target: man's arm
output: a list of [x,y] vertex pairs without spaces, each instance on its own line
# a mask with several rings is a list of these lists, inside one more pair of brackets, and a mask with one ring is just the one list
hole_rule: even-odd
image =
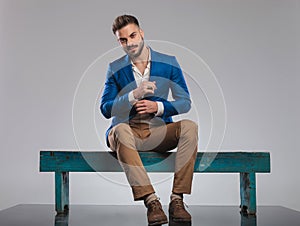
[[162,117],[168,117],[188,112],[190,110],[191,106],[191,101],[188,89],[181,69],[175,57],[173,57],[171,65],[172,66],[172,70],[170,80],[170,87],[174,101],[163,100],[164,110]]
[[[171,74],[167,83],[165,78],[158,82],[164,82],[171,89],[172,93],[173,101],[169,101],[154,95],[146,100],[143,100],[136,102],[135,106],[138,113],[140,114],[153,113],[157,116],[166,117],[166,118],[172,116],[188,112],[191,107],[191,102],[188,89],[181,69],[175,57],[172,57],[171,63],[168,63],[171,68]],[[163,106],[158,107],[159,104]]]
[[105,118],[109,118],[116,115],[120,115],[120,114],[128,116],[130,111],[132,107],[128,99],[128,93],[124,94],[125,95],[119,96],[120,89],[119,91],[119,89],[111,68],[110,64],[107,71],[106,79],[104,87],[104,89],[101,100],[100,109]]
[[[122,117],[128,117],[130,112],[132,108],[138,101],[135,104],[132,99],[138,100],[142,98],[147,94],[154,94],[156,87],[155,82],[145,81],[140,84],[137,88],[132,91],[121,96],[119,95],[120,91],[119,85],[114,76],[110,65],[107,72],[105,85],[102,97],[101,102],[100,108],[103,115],[107,118],[118,115]],[[151,113],[157,112],[157,105],[155,102],[155,106],[151,104]],[[156,107],[155,112],[153,112],[154,108],[152,107]]]

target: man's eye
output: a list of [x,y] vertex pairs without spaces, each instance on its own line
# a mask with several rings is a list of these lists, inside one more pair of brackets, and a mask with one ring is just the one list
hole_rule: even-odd
[[133,34],[129,37],[134,38],[135,38],[136,34]]

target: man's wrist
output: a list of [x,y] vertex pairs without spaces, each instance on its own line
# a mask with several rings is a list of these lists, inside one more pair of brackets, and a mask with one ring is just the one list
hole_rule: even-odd
[[159,116],[163,115],[164,111],[164,106],[162,102],[158,101],[156,102],[157,106],[157,113],[156,111],[155,116]]

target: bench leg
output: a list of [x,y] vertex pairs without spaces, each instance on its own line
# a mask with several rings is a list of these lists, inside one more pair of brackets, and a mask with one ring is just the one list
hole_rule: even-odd
[[245,214],[251,214],[255,215],[256,213],[256,180],[255,173],[240,173],[240,196],[241,202],[240,209],[241,207],[241,212]]
[[69,172],[55,172],[55,209],[58,215],[59,214],[68,212],[69,208]]

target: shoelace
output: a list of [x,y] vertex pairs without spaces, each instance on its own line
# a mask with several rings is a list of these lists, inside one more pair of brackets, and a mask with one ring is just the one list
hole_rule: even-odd
[[159,205],[158,200],[160,199],[156,200],[155,200],[149,203],[149,208],[148,206],[149,210],[156,210],[154,209],[159,208]]
[[186,207],[189,208],[187,204],[184,202],[182,201],[184,200],[178,199],[173,200],[175,201],[175,206],[178,207],[182,208]]

